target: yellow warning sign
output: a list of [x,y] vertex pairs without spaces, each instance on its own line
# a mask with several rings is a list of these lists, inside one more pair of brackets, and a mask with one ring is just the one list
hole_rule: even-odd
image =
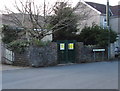
[[60,45],[60,50],[65,50],[65,45],[66,44],[62,43]]
[[73,50],[74,48],[74,44],[73,43],[69,43],[68,45],[68,49]]

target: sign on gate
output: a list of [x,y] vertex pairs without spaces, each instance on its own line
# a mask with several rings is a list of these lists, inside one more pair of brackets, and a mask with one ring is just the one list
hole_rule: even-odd
[[69,43],[68,45],[68,49],[71,50],[75,49],[74,48],[74,43]]
[[65,50],[65,44],[64,43],[60,43],[60,50]]

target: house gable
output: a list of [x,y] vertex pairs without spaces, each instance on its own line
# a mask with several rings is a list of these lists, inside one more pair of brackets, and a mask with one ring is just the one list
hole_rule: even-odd
[[80,33],[82,29],[86,26],[92,26],[94,24],[100,25],[100,20],[101,12],[100,12],[89,5],[85,3],[87,2],[81,1],[83,2],[78,2],[78,3],[75,8],[75,14],[79,15],[78,16],[78,27],[79,31],[78,32]]
[[102,14],[106,14],[106,5],[96,3],[90,2],[86,2],[86,4],[87,4],[93,8],[98,11]]
[[84,1],[79,1],[81,2],[78,2],[75,8],[77,9],[79,7],[80,3],[84,4],[85,5],[92,10],[99,14],[100,14],[102,13],[90,5],[88,4]]
[[[95,3],[91,2],[84,2],[87,4],[92,7],[96,10],[100,12],[102,15],[106,15],[106,5],[102,4]],[[109,11],[111,16],[120,16],[120,5],[115,5],[117,6],[110,6],[110,10]]]

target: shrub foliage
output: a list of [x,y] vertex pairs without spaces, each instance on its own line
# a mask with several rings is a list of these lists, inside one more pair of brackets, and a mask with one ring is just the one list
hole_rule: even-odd
[[110,40],[110,43],[114,43],[115,42],[117,37],[117,33],[113,31],[110,29],[111,30],[101,28],[101,27],[97,25],[93,25],[92,27],[85,27],[81,32],[79,36],[78,41],[84,42],[85,45],[96,45],[102,47],[107,47],[109,43]]

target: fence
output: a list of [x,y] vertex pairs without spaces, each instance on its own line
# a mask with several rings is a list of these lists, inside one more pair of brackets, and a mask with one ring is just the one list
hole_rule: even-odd
[[14,52],[13,52],[7,48],[3,43],[1,46],[1,48],[2,54],[1,52],[2,59],[2,63],[8,64],[12,64],[14,60]]

